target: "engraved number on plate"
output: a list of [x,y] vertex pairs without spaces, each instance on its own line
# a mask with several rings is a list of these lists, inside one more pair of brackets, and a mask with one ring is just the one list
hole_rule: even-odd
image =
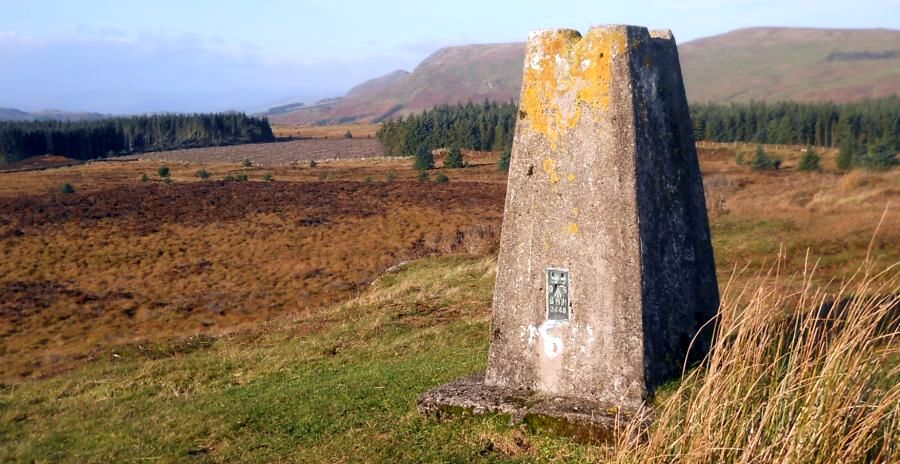
[[549,320],[564,321],[569,321],[570,317],[571,297],[570,298],[571,283],[569,270],[556,268],[547,268],[547,317]]

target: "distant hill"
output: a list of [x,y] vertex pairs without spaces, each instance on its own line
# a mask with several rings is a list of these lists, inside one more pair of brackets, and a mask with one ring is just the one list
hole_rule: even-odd
[[[688,42],[678,45],[689,101],[718,102],[761,100],[833,101],[842,102],[900,94],[900,31],[883,29],[865,30],[841,29],[769,28],[750,28]],[[521,84],[524,50],[524,43],[454,46],[439,50],[419,64],[413,72],[398,71],[360,84],[343,97],[270,117],[274,123],[295,124],[362,122],[377,122],[389,116],[408,114],[440,104],[489,99],[503,101],[517,98]]]
[[381,92],[389,90],[393,86],[408,79],[410,72],[403,70],[396,70],[383,76],[369,80],[352,88],[346,95],[346,97],[357,97],[371,95],[375,95]]
[[522,76],[522,66],[524,59],[524,46],[520,43],[507,44],[473,45],[445,48],[437,51],[418,65],[413,72],[395,71],[387,75],[362,83],[350,91],[345,97],[282,115],[269,117],[274,123],[309,124],[320,122],[339,123],[356,121],[377,122],[395,114],[404,114],[432,107],[437,104],[476,101],[487,99],[505,101],[518,97]]
[[98,113],[84,112],[70,112],[55,110],[45,110],[33,112],[25,112],[17,109],[9,108],[0,108],[0,121],[24,121],[47,120],[73,121],[101,119],[109,116]]
[[305,104],[301,102],[293,103],[284,105],[273,107],[268,110],[267,114],[272,115],[285,113],[301,108],[305,106]]
[[752,28],[688,42],[679,48],[687,91],[690,100],[720,102],[759,100],[833,101],[844,102],[900,94],[900,31],[881,29],[867,30],[779,28]]
[[29,120],[29,113],[23,112],[23,111],[11,108],[0,108],[0,121],[7,120],[13,121],[24,120]]

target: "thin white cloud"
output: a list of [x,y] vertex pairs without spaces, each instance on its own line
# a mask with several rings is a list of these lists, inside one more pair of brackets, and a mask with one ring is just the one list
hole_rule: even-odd
[[13,107],[28,110],[51,108],[93,111],[116,114],[163,111],[213,111],[256,108],[262,102],[278,100],[288,95],[335,96],[361,81],[392,69],[396,66],[377,56],[365,61],[309,60],[288,57],[272,58],[264,55],[251,43],[234,44],[190,34],[174,36],[159,32],[141,31],[130,37],[123,37],[114,31],[92,31],[94,33],[65,38],[37,39],[12,33],[0,33],[0,62],[4,63],[4,72],[0,73],[0,107]]

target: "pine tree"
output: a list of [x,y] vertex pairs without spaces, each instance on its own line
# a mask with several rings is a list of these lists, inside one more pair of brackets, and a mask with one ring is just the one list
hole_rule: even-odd
[[866,166],[871,169],[878,170],[884,170],[889,169],[898,163],[897,156],[897,151],[887,137],[873,145],[866,159]]
[[757,146],[753,160],[750,163],[751,169],[756,170],[776,170],[780,168],[781,163],[781,159],[770,155],[761,146]]
[[500,158],[498,162],[498,169],[502,171],[509,171],[511,159],[511,148],[507,146],[501,153]]
[[814,148],[810,146],[806,150],[801,159],[798,165],[798,170],[807,172],[812,171],[816,171],[820,169],[820,157],[817,153]]
[[464,167],[464,160],[460,148],[457,146],[455,146],[450,149],[448,154],[444,162],[444,166],[448,168],[460,168]]
[[854,137],[847,135],[849,136],[844,136],[836,160],[838,169],[843,170],[849,170],[860,165],[861,161],[861,147],[858,141]]
[[420,145],[415,157],[414,163],[414,167],[416,170],[423,171],[433,169],[435,164],[434,157],[431,149],[428,145],[424,143]]

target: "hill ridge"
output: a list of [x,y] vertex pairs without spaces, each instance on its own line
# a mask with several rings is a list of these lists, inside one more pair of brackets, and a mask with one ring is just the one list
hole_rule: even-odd
[[[767,27],[743,28],[678,44],[688,98],[692,101],[725,103],[754,100],[761,101],[792,100],[845,102],[900,94],[900,31],[884,28],[875,29]],[[400,70],[360,83],[344,96],[327,103],[272,117],[274,123],[301,124],[361,122],[378,122],[387,117],[418,112],[438,104],[484,100],[506,101],[517,99],[521,83],[525,42],[508,42],[491,44],[471,44],[441,48],[424,59],[410,72]]]
[[0,107],[0,121],[75,121],[97,119],[103,118],[108,116],[99,113],[87,112],[72,112],[61,110],[51,109],[29,112],[24,111],[14,108],[4,107]]

